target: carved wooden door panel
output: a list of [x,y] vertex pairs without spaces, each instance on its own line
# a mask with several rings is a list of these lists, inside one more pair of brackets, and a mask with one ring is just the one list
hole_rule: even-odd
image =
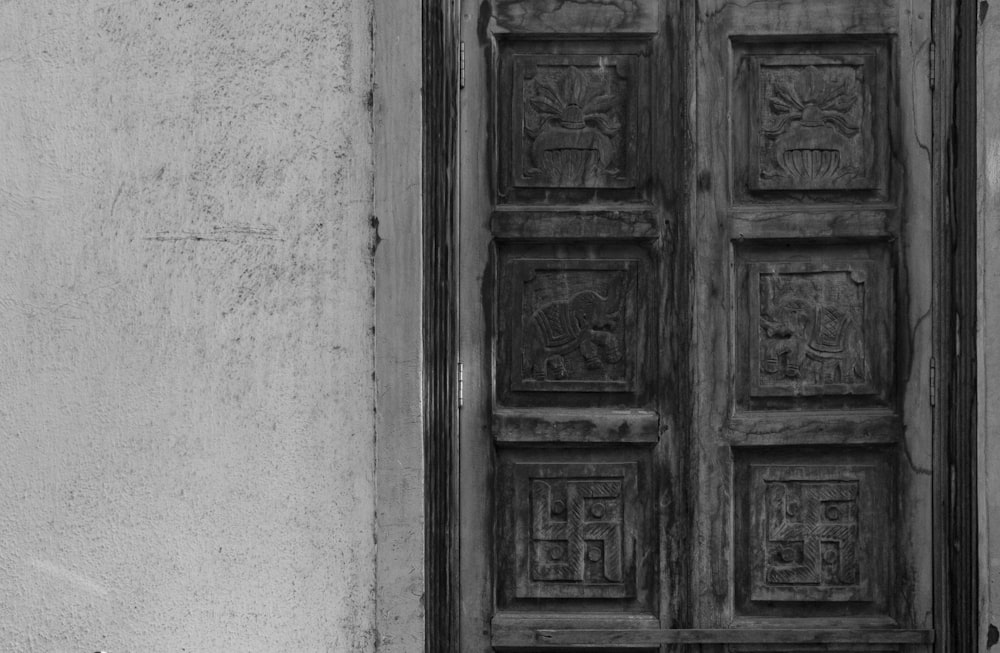
[[693,650],[741,652],[930,651],[932,598],[929,366],[930,254],[930,1],[858,0],[698,0],[463,0],[461,21],[465,61],[461,106],[460,289],[459,346],[464,372],[458,448],[459,650]]

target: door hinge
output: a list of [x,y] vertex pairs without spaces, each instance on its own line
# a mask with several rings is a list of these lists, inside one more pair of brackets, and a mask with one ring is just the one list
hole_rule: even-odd
[[464,402],[464,364],[459,361],[457,372],[458,394],[458,407],[462,409]]
[[936,83],[936,44],[932,41],[929,46],[929,84],[932,91],[935,89]]
[[460,41],[459,60],[459,73],[460,89],[464,89],[466,82],[466,45],[464,41]]
[[933,356],[930,360],[929,379],[930,404],[932,407],[936,405],[937,385],[937,377],[936,360]]

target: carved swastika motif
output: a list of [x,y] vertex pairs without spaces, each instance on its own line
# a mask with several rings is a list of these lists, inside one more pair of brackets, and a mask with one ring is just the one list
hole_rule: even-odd
[[847,466],[839,467],[756,465],[752,467],[750,509],[751,534],[752,600],[839,601],[870,601],[870,562],[869,541],[875,517],[871,504],[873,467]]
[[857,558],[858,538],[857,507],[857,482],[836,482],[822,483],[765,481],[767,524],[768,528],[765,557],[765,582],[771,585],[826,585],[830,586],[853,585],[858,581]]
[[635,575],[635,535],[637,527],[633,514],[637,490],[637,468],[634,462],[588,464],[570,463],[515,464],[513,473],[515,522],[514,544],[516,551],[516,597],[521,598],[628,598],[636,596]]
[[570,581],[588,583],[620,583],[623,577],[622,568],[623,515],[621,479],[591,479],[585,480],[563,479],[533,479],[531,487],[532,503],[532,545],[531,578],[536,581]]

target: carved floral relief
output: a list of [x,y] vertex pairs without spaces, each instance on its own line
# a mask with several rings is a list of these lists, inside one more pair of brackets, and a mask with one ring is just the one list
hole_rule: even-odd
[[742,78],[747,100],[737,103],[748,116],[734,123],[746,132],[746,165],[746,184],[750,191],[814,191],[847,190],[879,191],[885,189],[888,125],[886,53],[882,44],[843,44],[831,42],[819,44],[744,45],[746,74]]
[[757,180],[761,187],[803,189],[849,188],[865,182],[872,163],[872,149],[869,110],[862,67],[858,66],[830,65],[808,65],[804,66],[760,66],[759,171]]
[[626,84],[618,75],[617,67],[538,65],[525,76],[523,91],[524,95],[521,176],[523,185],[584,188],[614,185],[622,179],[626,153],[623,135],[623,122],[626,112]]

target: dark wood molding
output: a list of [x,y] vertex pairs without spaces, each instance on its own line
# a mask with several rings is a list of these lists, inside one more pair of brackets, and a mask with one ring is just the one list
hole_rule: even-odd
[[951,176],[948,185],[950,221],[946,244],[949,249],[944,259],[949,266],[945,308],[948,312],[942,335],[949,353],[947,394],[944,398],[948,417],[945,434],[946,469],[951,470],[950,494],[947,503],[947,585],[940,590],[945,593],[949,612],[946,651],[977,651],[979,644],[979,592],[977,440],[977,356],[976,345],[977,317],[977,40],[979,1],[960,0],[957,4],[953,57],[954,75],[952,93],[953,103],[950,146],[942,155],[950,158]]
[[426,593],[425,650],[444,653],[454,650],[456,596],[454,579],[456,575],[453,527],[456,516],[453,462],[454,458],[456,399],[456,351],[455,347],[456,307],[454,222],[455,218],[456,142],[458,131],[457,82],[458,37],[454,0],[422,0],[423,150],[423,285],[424,397],[425,507]]

